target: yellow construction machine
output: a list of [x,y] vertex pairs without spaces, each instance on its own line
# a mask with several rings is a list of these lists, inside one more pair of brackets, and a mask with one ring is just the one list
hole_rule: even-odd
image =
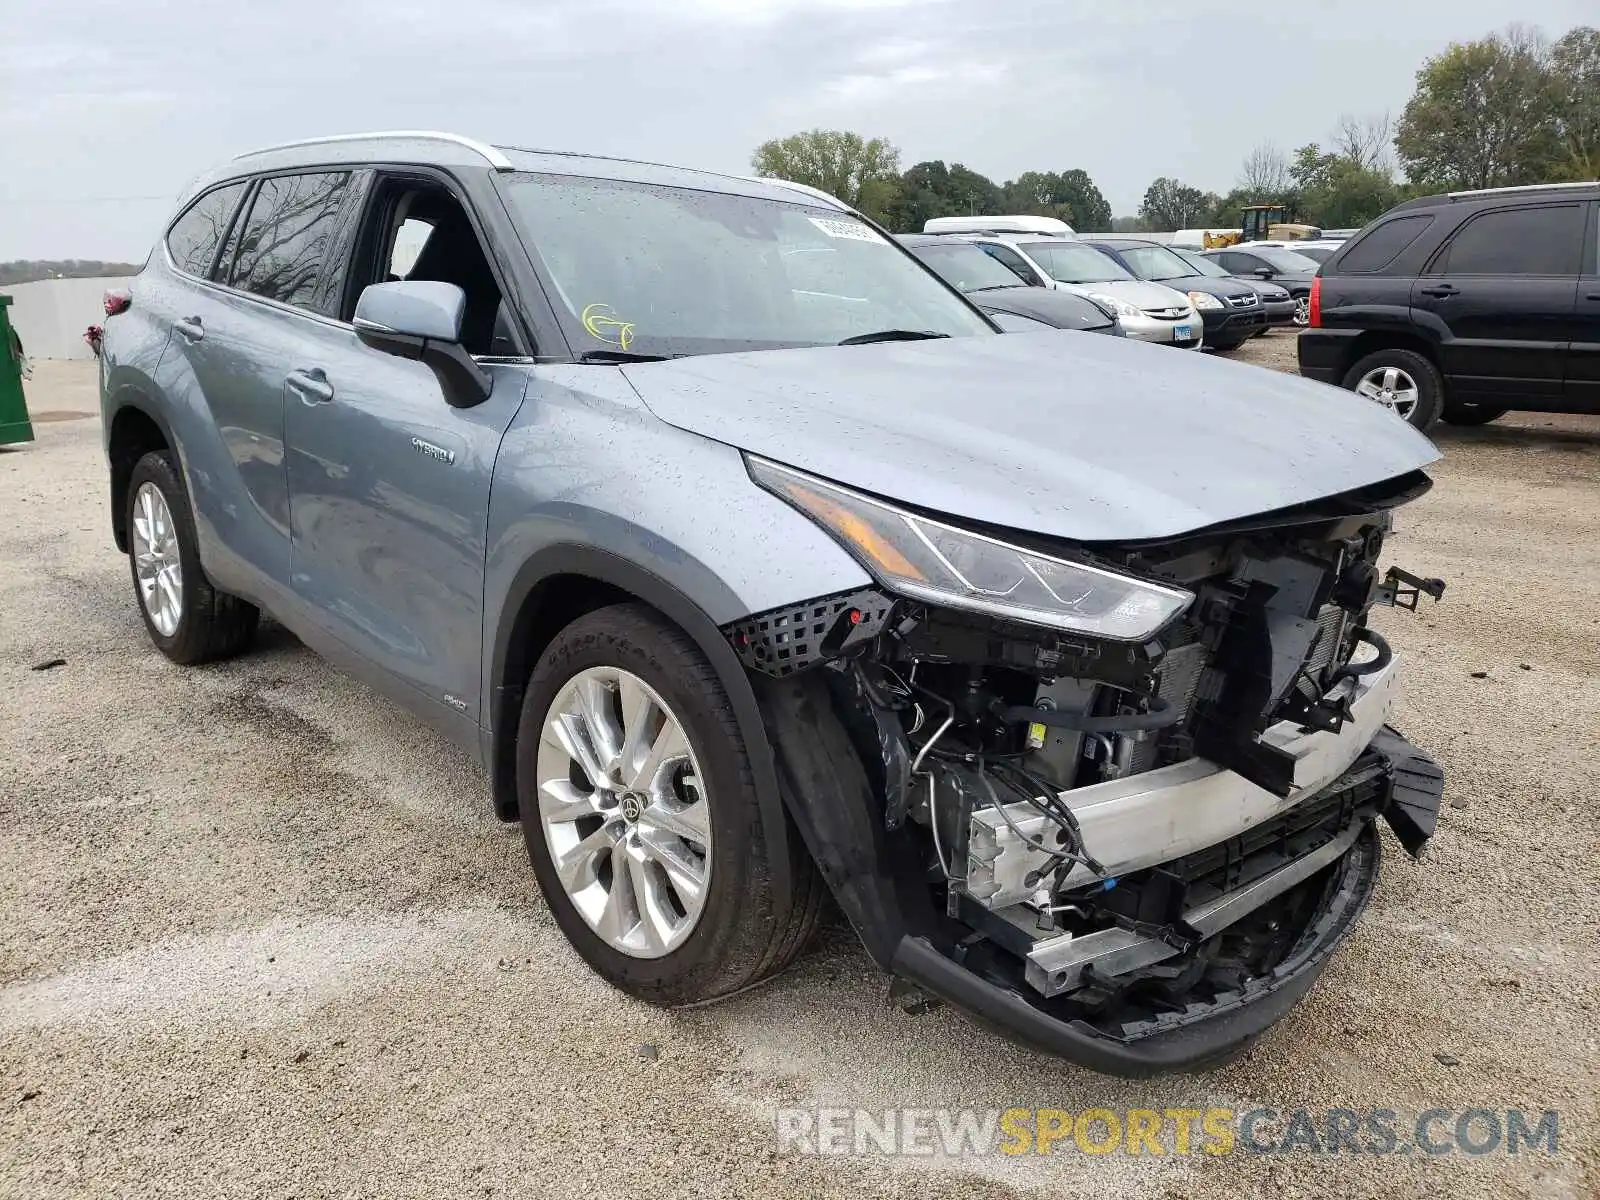
[[1283,205],[1252,205],[1242,208],[1240,230],[1207,232],[1203,238],[1205,248],[1221,248],[1245,242],[1266,240],[1283,241],[1300,240],[1321,237],[1322,231],[1318,227],[1288,221],[1289,212]]

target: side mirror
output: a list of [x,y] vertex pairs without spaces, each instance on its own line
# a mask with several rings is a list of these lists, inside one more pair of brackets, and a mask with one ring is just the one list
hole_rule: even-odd
[[454,284],[420,280],[379,283],[364,288],[358,300],[353,323],[360,341],[376,350],[424,363],[437,375],[447,402],[454,407],[471,407],[489,398],[494,377],[481,369],[459,342],[466,301],[464,290]]
[[1265,267],[1258,267],[1252,273],[1257,277],[1264,280],[1269,280],[1273,278],[1275,273],[1271,268]]

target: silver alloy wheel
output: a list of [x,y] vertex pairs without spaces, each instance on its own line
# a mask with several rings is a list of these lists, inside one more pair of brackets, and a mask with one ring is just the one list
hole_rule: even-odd
[[162,491],[153,482],[144,482],[136,493],[132,521],[132,551],[141,602],[152,624],[163,637],[173,637],[182,618],[184,599],[181,559],[172,514]]
[[583,919],[611,948],[635,958],[659,958],[677,949],[694,929],[706,902],[711,868],[710,813],[702,792],[702,775],[682,723],[658,693],[638,677],[620,668],[597,666],[580,671],[558,692],[544,719],[535,771],[540,822],[555,870],[566,893]]
[[1364,375],[1355,388],[1356,393],[1391,409],[1399,416],[1409,421],[1419,402],[1419,390],[1415,380],[1403,369],[1391,366],[1375,368]]
[[1307,326],[1309,322],[1309,313],[1310,303],[1309,296],[1295,297],[1293,321],[1296,326]]

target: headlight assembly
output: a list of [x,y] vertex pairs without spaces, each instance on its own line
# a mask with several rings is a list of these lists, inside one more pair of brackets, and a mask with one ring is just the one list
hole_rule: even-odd
[[1197,311],[1217,310],[1223,308],[1223,303],[1216,297],[1209,293],[1198,291],[1189,291],[1186,296]]
[[1120,641],[1141,641],[1153,635],[1187,608],[1194,596],[1183,589],[1142,580],[1090,565],[1063,560],[932,520],[766,460],[748,456],[748,467],[755,482],[797,507],[824,527],[889,591],[930,603]]
[[1101,293],[1088,293],[1089,298],[1095,302],[1111,309],[1120,317],[1137,318],[1142,315],[1141,310],[1134,305],[1124,300]]

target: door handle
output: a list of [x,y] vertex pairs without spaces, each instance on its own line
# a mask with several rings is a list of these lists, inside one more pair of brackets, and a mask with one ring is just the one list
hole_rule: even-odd
[[1459,289],[1448,283],[1420,289],[1422,295],[1439,298],[1448,298],[1459,293]]
[[205,335],[202,319],[198,316],[175,320],[174,327],[179,334],[192,344],[203,339]]
[[322,368],[316,367],[292,371],[285,379],[286,386],[297,393],[306,403],[319,403],[331,401],[334,396],[334,389]]
[[1590,292],[1592,293],[1587,293],[1585,299],[1593,301],[1600,301],[1600,292]]

